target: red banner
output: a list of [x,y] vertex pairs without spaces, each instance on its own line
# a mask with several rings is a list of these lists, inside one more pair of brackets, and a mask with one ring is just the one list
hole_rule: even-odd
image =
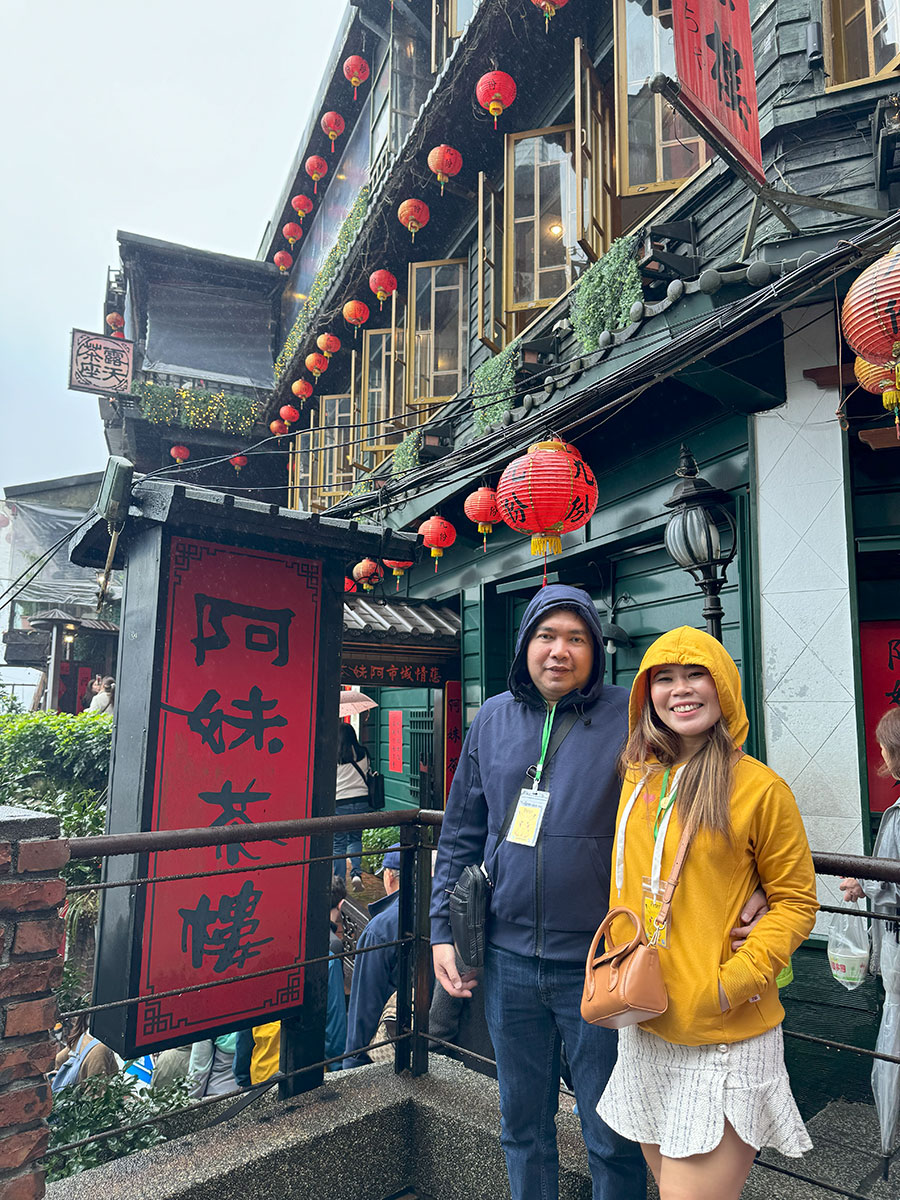
[[444,726],[445,748],[444,752],[445,774],[443,800],[445,808],[454,776],[458,767],[463,739],[462,710],[462,686],[459,680],[446,682],[444,693]]
[[676,0],[673,7],[676,68],[683,101],[706,128],[723,142],[751,175],[762,184],[766,182],[762,164],[754,62],[748,0]]
[[392,772],[402,773],[403,767],[403,710],[389,710],[389,756],[388,769]]
[[[321,562],[180,538],[172,539],[160,688],[157,765],[150,829],[239,826],[311,815],[321,576]],[[258,866],[307,858],[308,841],[260,842],[150,854],[147,875],[232,871],[148,886],[141,948],[140,995],[149,997],[139,1007],[135,1039],[139,1049],[183,1033],[184,1042],[204,1036],[206,1030],[223,1030],[255,1013],[278,1013],[302,1002],[303,959],[308,867],[304,865],[254,872]],[[207,990],[154,1000],[152,995],[190,985],[222,983]],[[281,967],[270,975],[248,980],[248,974]]]
[[900,705],[900,621],[875,621],[860,623],[860,643],[867,774],[870,811],[883,812],[898,799],[895,781],[889,776],[882,776],[879,772],[883,762],[875,731],[878,721],[891,705]]

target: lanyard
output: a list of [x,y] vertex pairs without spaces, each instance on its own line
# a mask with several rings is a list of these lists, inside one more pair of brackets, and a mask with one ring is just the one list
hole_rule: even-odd
[[671,792],[667,792],[671,768],[667,767],[663,776],[660,795],[654,827],[654,840],[658,836],[661,819],[665,818],[669,811],[676,797],[676,793],[674,787]]
[[[654,850],[651,874],[651,886],[655,894],[659,894],[660,886],[661,864],[666,834],[673,811],[679,778],[684,766],[676,771],[667,799],[668,803],[662,813],[658,812],[657,818],[658,826],[654,831]],[[616,848],[615,879],[617,891],[621,892],[624,881],[624,856],[626,827],[634,805],[647,783],[648,776],[644,776],[638,783],[622,811],[616,836]],[[660,808],[663,797],[661,795]]]
[[555,705],[549,708],[546,716],[542,733],[541,754],[535,770],[534,782],[535,790],[539,787],[543,771],[545,759],[550,740],[552,727],[555,714]]

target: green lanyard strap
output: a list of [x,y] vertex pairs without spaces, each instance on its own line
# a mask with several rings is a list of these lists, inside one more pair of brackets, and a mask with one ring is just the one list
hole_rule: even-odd
[[538,788],[541,780],[547,751],[549,745],[555,712],[555,705],[549,708],[545,720],[542,733],[541,754],[535,770],[534,782],[535,788]]
[[666,768],[663,777],[660,795],[654,827],[654,842],[658,835],[661,822],[664,817],[668,812],[674,802],[676,797],[677,789],[675,788],[670,792],[667,791],[669,782],[670,772],[671,768]]

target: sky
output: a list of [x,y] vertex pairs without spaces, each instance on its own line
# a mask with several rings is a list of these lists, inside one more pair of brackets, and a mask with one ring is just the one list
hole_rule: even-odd
[[0,487],[102,470],[107,454],[96,397],[66,390],[71,328],[101,331],[107,269],[118,264],[117,229],[252,259],[282,191],[343,14],[344,0],[145,0],[141,3],[88,0],[3,0],[0,58],[3,181],[0,192]]

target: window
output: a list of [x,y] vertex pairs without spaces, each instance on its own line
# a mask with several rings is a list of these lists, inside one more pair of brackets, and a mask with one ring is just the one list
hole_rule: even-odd
[[502,199],[488,181],[483,171],[478,176],[478,249],[477,272],[477,335],[480,341],[496,352],[502,348],[505,340],[506,323],[504,318],[502,257],[503,253],[503,228]]
[[409,302],[407,330],[407,367],[409,383],[407,393],[409,405],[423,404],[438,398],[454,396],[466,383],[466,320],[465,259],[410,264],[408,292]]
[[[397,435],[405,428],[399,416],[402,409],[402,396],[396,369],[397,331],[394,327],[365,331],[363,336],[361,425],[359,435],[361,442],[356,457],[372,468],[378,465],[397,445]],[[391,311],[396,316],[396,306],[393,302]],[[391,300],[396,301],[396,293]]]
[[351,393],[344,393],[320,397],[319,416],[320,436],[318,440],[318,458],[319,498],[332,500],[345,494],[353,480],[350,462],[353,436],[352,417],[354,412]]
[[391,25],[392,31],[390,47],[374,75],[371,91],[371,132],[370,153],[371,175],[373,184],[383,175],[392,156],[399,151],[413,125],[431,84],[431,77],[427,70],[427,44],[412,26],[402,24],[397,14],[392,13]]
[[297,433],[293,440],[292,450],[289,459],[289,507],[293,509],[311,511],[317,502],[317,494],[314,489],[314,456],[311,452],[313,435],[314,413],[310,413],[310,429]]
[[370,166],[370,176],[374,182],[386,160],[390,127],[390,83],[391,55],[386,51],[375,74],[371,90],[371,133],[369,162]]
[[900,64],[900,0],[833,0],[824,6],[830,34],[831,58],[830,72],[833,84],[848,83],[869,78],[890,72]]
[[432,0],[431,7],[432,18],[431,37],[431,71],[436,74],[441,68],[449,52],[451,41],[459,37],[479,6],[480,0]]

